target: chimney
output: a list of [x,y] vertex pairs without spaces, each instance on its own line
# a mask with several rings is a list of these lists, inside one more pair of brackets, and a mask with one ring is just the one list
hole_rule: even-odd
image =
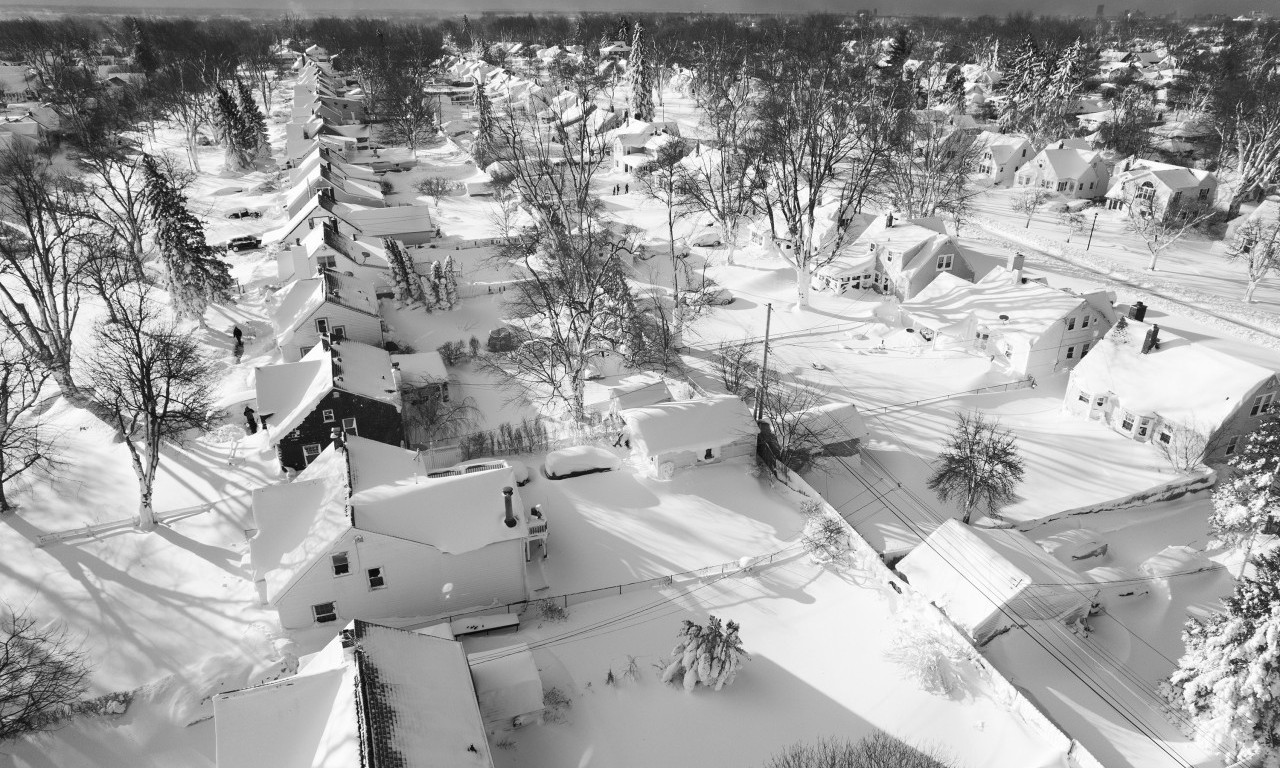
[[1025,256],[1020,252],[1016,252],[1008,257],[1006,267],[1013,275],[1015,284],[1020,283],[1025,260]]
[[1141,354],[1147,354],[1154,349],[1158,349],[1159,337],[1158,339],[1159,327],[1157,324],[1152,324],[1145,337],[1143,343],[1141,350]]
[[1129,307],[1128,316],[1129,318],[1140,322],[1144,321],[1147,307],[1143,301],[1137,301]]
[[504,487],[502,492],[504,499],[504,522],[507,528],[515,528],[518,522],[513,509],[513,498],[514,490],[510,487]]

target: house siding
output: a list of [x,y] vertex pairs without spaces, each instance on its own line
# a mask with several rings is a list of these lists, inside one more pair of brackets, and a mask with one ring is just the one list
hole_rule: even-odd
[[[383,534],[352,529],[312,563],[307,572],[273,601],[285,630],[315,626],[312,605],[334,601],[338,615],[335,628],[353,619],[375,621],[384,619],[436,616],[526,600],[523,540],[503,541],[460,555],[444,554],[432,546]],[[330,554],[346,551],[351,570],[347,576],[334,576],[330,564]],[[387,586],[370,590],[366,569],[380,567]],[[453,585],[446,594],[444,585]]]
[[326,301],[320,308],[299,323],[297,329],[287,345],[280,347],[284,362],[297,362],[305,354],[301,349],[313,347],[320,342],[320,335],[316,330],[316,320],[320,318],[328,319],[330,328],[344,327],[345,339],[382,348],[384,341],[380,317],[356,310],[334,302]]
[[[277,456],[282,466],[300,471],[307,465],[302,446],[318,443],[322,450],[332,442],[332,430],[341,426],[343,418],[356,418],[357,433],[362,437],[392,445],[403,445],[404,429],[401,413],[394,405],[364,397],[334,390],[325,396],[294,432],[281,438],[277,445]],[[323,410],[334,410],[334,421],[326,423],[323,419]],[[271,417],[266,420],[271,425]]]
[[[661,476],[661,465],[671,463],[676,471],[700,465],[713,464],[755,456],[757,435],[748,435],[724,444],[710,444],[697,451],[689,450],[673,451],[651,455],[642,444],[637,444],[636,453],[642,465],[650,475]],[[703,459],[707,447],[714,450],[714,458],[710,460]]]

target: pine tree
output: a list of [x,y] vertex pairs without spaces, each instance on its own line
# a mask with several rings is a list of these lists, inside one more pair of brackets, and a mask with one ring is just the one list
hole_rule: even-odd
[[1175,707],[1189,714],[1200,737],[1227,752],[1227,762],[1253,762],[1270,766],[1280,759],[1280,551],[1274,550],[1253,560],[1254,572],[1238,580],[1233,595],[1224,601],[1226,609],[1203,618],[1190,618],[1183,634],[1186,650],[1172,676],[1160,687],[1165,697]]
[[251,151],[256,159],[268,158],[270,154],[270,145],[266,118],[254,98],[252,88],[239,77],[235,81],[239,98],[239,109],[242,134],[241,138],[246,151]]
[[477,132],[472,147],[472,155],[477,167],[483,170],[496,159],[496,129],[491,102],[484,85],[476,80]]
[[1120,315],[1110,334],[1111,340],[1117,344],[1126,344],[1130,341],[1129,329],[1129,325],[1126,317]]
[[1231,475],[1214,489],[1212,498],[1214,510],[1209,517],[1209,525],[1215,544],[1234,547],[1251,541],[1272,513],[1280,515],[1280,412],[1270,411],[1263,415],[1256,429],[1249,435],[1244,448],[1230,460]]
[[428,302],[432,308],[450,308],[447,299],[444,273],[441,263],[437,260],[432,262],[430,269],[430,288],[427,294]]
[[914,42],[909,29],[905,27],[899,27],[890,41],[886,55],[885,64],[881,71],[882,76],[899,79],[903,77],[904,66],[910,57]]
[[1088,73],[1088,52],[1083,42],[1079,37],[1059,55],[1056,67],[1050,76],[1048,90],[1050,98],[1061,100],[1073,98],[1082,88]]
[[468,17],[464,14],[462,28],[457,41],[460,51],[466,51],[472,48],[475,42],[475,37]]
[[711,614],[705,627],[687,620],[683,622],[678,641],[672,652],[674,658],[663,671],[662,682],[674,684],[678,677],[686,691],[692,691],[699,684],[719,690],[733,682],[744,660],[749,658],[742,646],[739,634],[740,627],[735,621],[728,621],[724,626],[717,617]]
[[219,256],[218,251],[207,244],[202,224],[187,208],[185,197],[160,170],[152,156],[143,154],[144,198],[155,225],[155,238],[164,268],[164,287],[169,293],[178,318],[197,320],[203,324],[204,313],[210,303],[230,300],[234,284],[227,265]]
[[458,301],[457,273],[454,261],[451,255],[446,257],[444,264],[445,293],[448,306],[451,310],[457,305]]
[[631,86],[631,102],[633,115],[637,120],[650,121],[654,120],[654,109],[651,65],[647,61],[647,42],[642,25],[638,21],[634,28],[634,34],[628,68],[628,75]]
[[399,242],[391,238],[383,238],[383,244],[394,283],[400,291],[401,300],[406,303],[426,303],[426,297],[421,283],[418,279],[411,259],[404,251]]
[[239,173],[251,168],[253,158],[256,153],[253,147],[247,147],[246,142],[251,133],[235,98],[221,83],[216,86],[216,107],[217,123],[222,132],[226,149],[225,156],[225,166],[228,171]]

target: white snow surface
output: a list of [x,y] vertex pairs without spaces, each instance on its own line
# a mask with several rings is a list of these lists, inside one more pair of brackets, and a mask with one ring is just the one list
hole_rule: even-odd
[[594,470],[618,470],[622,464],[621,459],[615,454],[603,448],[592,446],[576,446],[554,451],[547,455],[544,464],[547,473],[552,477],[562,477],[566,475]]
[[669,402],[622,410],[621,415],[630,430],[632,440],[639,443],[648,455],[655,456],[672,452],[718,447],[756,434],[758,429],[747,405],[737,396],[720,396],[706,399]]

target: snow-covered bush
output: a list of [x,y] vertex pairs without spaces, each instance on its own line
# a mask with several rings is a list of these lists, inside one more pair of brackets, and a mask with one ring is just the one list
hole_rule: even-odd
[[971,663],[971,649],[953,637],[931,628],[908,625],[903,627],[891,644],[886,656],[903,667],[904,671],[926,691],[937,695],[948,696],[957,690],[962,683],[960,669]]
[[567,609],[554,599],[545,599],[537,601],[534,605],[535,609],[540,617],[547,621],[555,623],[566,621],[569,615]]
[[718,691],[732,683],[744,660],[750,658],[742,647],[739,635],[739,625],[733,621],[722,624],[720,619],[711,614],[705,627],[684,619],[678,641],[672,652],[673,660],[666,666],[661,678],[664,683],[675,684],[679,681],[686,691],[692,691],[699,683]]
[[823,738],[813,742],[801,742],[791,745],[772,757],[764,768],[947,768],[949,763],[930,751],[923,751],[882,731],[878,731],[856,742],[839,738]]
[[544,706],[544,721],[552,723],[563,722],[566,711],[572,707],[572,699],[557,687],[552,687],[544,692],[543,700]]
[[806,502],[802,507],[801,511],[806,520],[801,544],[815,562],[825,563],[841,560],[850,548],[850,541],[844,523],[826,514],[821,504],[816,502]]

